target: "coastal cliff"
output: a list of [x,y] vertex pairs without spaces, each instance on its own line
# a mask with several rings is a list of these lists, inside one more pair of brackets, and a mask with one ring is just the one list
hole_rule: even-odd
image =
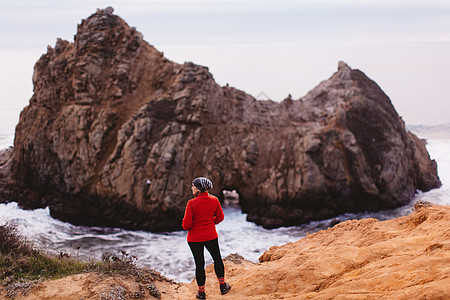
[[[226,279],[233,287],[227,295],[221,295],[215,277],[213,265],[208,265],[206,287],[207,299],[247,299],[251,300],[270,299],[444,299],[450,299],[450,241],[450,206],[431,206],[426,203],[416,205],[415,211],[411,215],[386,221],[380,221],[373,219],[351,220],[338,224],[331,228],[309,235],[295,242],[280,246],[274,246],[262,255],[259,263],[252,263],[235,254],[225,258]],[[154,299],[146,288],[128,276],[109,275],[94,273],[86,273],[49,281],[39,282],[39,287],[19,299],[99,299],[100,295],[110,295],[110,299],[135,299],[137,295],[146,299]],[[159,291],[162,299],[178,300],[194,299],[197,288],[195,280],[188,284],[180,284],[163,281],[153,282]],[[0,296],[6,295],[0,288]]]
[[[228,299],[448,299],[450,295],[450,280],[448,276],[450,269],[450,234],[448,230],[450,223],[450,206],[432,206],[428,203],[418,203],[413,213],[407,216],[381,222],[375,219],[352,220],[340,223],[331,228],[310,235],[293,243],[286,244],[280,247],[274,246],[260,257],[260,263],[255,264],[237,259],[231,259],[226,263],[227,277],[233,287]],[[209,299],[225,299],[218,292],[214,280],[209,280],[206,287]],[[181,290],[178,295],[184,292],[195,291],[195,281],[189,286]],[[213,265],[207,268],[207,278],[214,278]],[[189,294],[179,296],[175,293],[172,299],[187,299]]]
[[440,186],[436,162],[430,159],[423,140],[408,132],[386,94],[362,72],[340,62],[336,73],[313,89],[304,97],[294,100],[289,97],[282,102],[258,101],[252,96],[230,86],[218,86],[208,68],[190,63],[178,64],[171,61],[144,40],[142,35],[109,9],[98,11],[80,23],[73,43],[59,39],[36,63],[33,76],[34,92],[29,104],[22,112],[16,129],[14,149],[4,153],[0,182],[1,202],[18,201],[23,208],[49,207],[53,217],[76,224],[162,231],[180,229],[180,222],[187,201],[190,197],[190,183],[196,176],[207,176],[215,183],[212,192],[222,199],[224,190],[237,190],[241,205],[249,220],[269,228],[301,224],[312,220],[329,218],[346,212],[371,211],[396,207],[409,202],[417,190],[427,191]]

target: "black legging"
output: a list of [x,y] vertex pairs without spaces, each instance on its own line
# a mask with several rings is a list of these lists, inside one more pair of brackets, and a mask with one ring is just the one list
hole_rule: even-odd
[[202,242],[188,242],[190,248],[194,257],[196,268],[196,277],[197,285],[201,286],[205,285],[206,278],[205,271],[204,246],[208,250],[212,257],[214,261],[214,267],[217,277],[224,277],[224,265],[221,256],[217,237],[216,239],[208,241]]

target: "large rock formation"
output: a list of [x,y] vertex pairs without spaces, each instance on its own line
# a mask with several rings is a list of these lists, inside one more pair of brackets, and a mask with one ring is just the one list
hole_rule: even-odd
[[3,198],[19,201],[25,207],[49,206],[52,216],[78,224],[139,228],[156,231],[178,229],[186,202],[190,197],[190,182],[196,176],[207,176],[215,183],[212,193],[221,196],[223,190],[238,190],[242,207],[250,220],[268,227],[299,224],[315,219],[328,218],[345,212],[391,208],[409,202],[417,189],[425,191],[440,186],[435,162],[430,160],[423,141],[405,130],[404,123],[397,114],[389,99],[377,85],[363,74],[341,62],[338,71],[328,80],[321,83],[304,97],[294,101],[290,97],[282,102],[261,101],[235,88],[218,86],[207,68],[190,63],[178,64],[170,61],[143,39],[142,35],[109,10],[99,10],[80,24],[73,43],[61,40],[36,62],[33,79],[34,93],[29,105],[22,112],[16,129],[15,146],[12,161],[12,176],[21,189],[2,189]]

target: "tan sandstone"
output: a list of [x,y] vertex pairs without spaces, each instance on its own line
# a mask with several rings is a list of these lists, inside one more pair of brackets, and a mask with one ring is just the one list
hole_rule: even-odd
[[[351,220],[338,224],[331,228],[312,234],[295,242],[278,247],[273,247],[260,257],[260,263],[252,263],[232,256],[225,261],[227,281],[232,285],[231,291],[225,297],[219,294],[212,264],[207,267],[207,299],[249,299],[254,300],[277,299],[444,299],[450,299],[450,216],[450,206],[429,206],[426,202],[424,206],[416,205],[415,211],[410,215],[386,221],[380,221],[373,219]],[[125,278],[118,278],[95,274],[84,274],[42,283],[42,288],[31,293],[26,299],[98,299],[94,291],[103,291],[113,287],[122,286],[130,293],[138,290],[136,284]],[[163,282],[155,282],[162,294],[162,299],[195,299],[196,286],[194,282],[180,285]]]

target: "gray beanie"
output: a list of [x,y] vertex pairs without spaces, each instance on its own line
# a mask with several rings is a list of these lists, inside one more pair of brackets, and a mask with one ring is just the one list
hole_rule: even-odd
[[213,184],[212,183],[208,178],[202,177],[197,177],[199,178],[195,178],[192,183],[200,192],[204,192],[213,188]]

